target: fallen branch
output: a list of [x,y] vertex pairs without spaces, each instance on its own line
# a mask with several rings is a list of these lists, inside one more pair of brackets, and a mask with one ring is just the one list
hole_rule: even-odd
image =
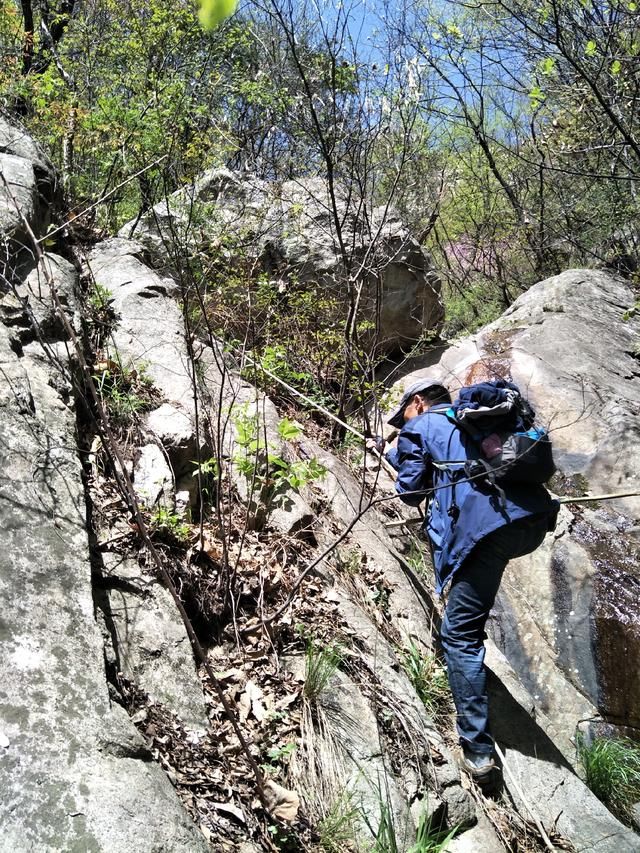
[[608,494],[591,496],[584,496],[576,497],[566,496],[558,498],[559,503],[563,504],[578,503],[593,502],[609,500],[640,495],[640,491],[633,491],[631,492],[625,492]]

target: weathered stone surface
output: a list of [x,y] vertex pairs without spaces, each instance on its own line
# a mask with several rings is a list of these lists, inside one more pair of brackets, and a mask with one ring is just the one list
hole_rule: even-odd
[[443,826],[446,819],[446,807],[439,795],[432,791],[428,791],[422,796],[418,796],[411,805],[410,809],[414,824],[418,830],[421,823],[435,828]]
[[30,247],[31,241],[21,219],[22,214],[37,237],[44,233],[49,220],[49,209],[54,197],[56,180],[53,168],[41,149],[24,130],[0,115],[0,171],[5,179],[0,182],[0,231],[10,242],[8,255],[4,253],[0,261],[11,269],[13,265],[12,255],[19,253],[22,246]]
[[172,470],[175,489],[188,492],[192,501],[196,500],[196,489],[193,477],[194,463],[198,456],[192,380],[182,318],[176,301],[177,287],[173,279],[161,277],[143,263],[144,251],[140,244],[117,238],[100,243],[89,255],[88,268],[97,284],[109,292],[109,301],[116,315],[116,324],[111,337],[108,355],[127,369],[134,368],[148,377],[165,400],[145,416],[144,423],[150,439],[163,446]]
[[[385,758],[378,731],[378,724],[370,704],[365,698],[358,687],[345,673],[338,671],[317,699],[324,717],[323,736],[331,742],[324,747],[330,753],[338,754],[341,768],[335,781],[337,791],[345,790],[350,792],[352,802],[367,818],[369,832],[375,838],[387,807],[391,813],[399,849],[408,849],[415,839],[415,827],[408,808],[407,797]],[[367,831],[363,825],[361,831],[364,838]]]
[[179,716],[187,728],[203,731],[207,728],[208,720],[201,684],[197,676],[192,649],[183,623],[169,592],[142,571],[136,562],[111,553],[104,553],[103,592],[96,597],[101,610],[103,629],[106,634],[108,662],[147,693],[152,701],[158,701]]
[[[0,524],[6,535],[0,566],[1,613],[0,772],[2,839],[11,850],[198,851],[207,848],[122,708],[109,703],[91,592],[79,465],[72,449],[74,422],[67,376],[60,383],[30,332],[21,296],[28,296],[55,354],[68,363],[65,337],[35,271],[18,295],[6,294],[0,313],[11,334],[0,338],[0,449],[2,468],[13,478],[0,481]],[[537,554],[524,583],[506,581],[495,632],[514,661],[522,653],[535,700],[520,685],[502,657],[492,651],[494,728],[515,776],[549,829],[557,828],[581,850],[635,850],[636,837],[611,817],[570,770],[567,739],[575,716],[594,713],[589,700],[633,723],[634,688],[623,694],[636,664],[634,634],[621,626],[626,613],[638,623],[635,567],[628,552],[638,505],[621,501],[615,509],[563,510],[562,526]],[[341,779],[356,783],[372,826],[379,820],[381,791],[409,845],[417,815],[409,812],[433,786],[436,811],[447,806],[450,821],[472,822],[476,811],[450,754],[405,675],[394,645],[414,640],[427,649],[438,611],[371,511],[353,529],[343,548],[385,579],[381,606],[361,579],[350,582],[326,564],[318,570],[335,581],[331,599],[342,625],[357,638],[358,664],[380,690],[374,702],[352,676],[339,673],[320,700],[326,726],[323,735],[341,756]],[[618,282],[602,274],[578,272],[541,284],[489,329],[446,353],[439,367],[444,377],[460,367],[459,382],[468,382],[487,371],[510,370],[554,427],[579,414],[579,426],[556,432],[565,482],[583,475],[594,489],[612,478],[637,482],[625,461],[638,447],[638,370],[634,347],[637,321],[622,323],[619,316],[635,297]],[[155,500],[172,502],[175,487],[188,493],[199,440],[195,438],[192,376],[174,282],[148,270],[143,247],[128,240],[112,240],[96,248],[89,261],[97,283],[109,290],[117,316],[116,347],[124,366],[144,367],[165,399],[145,420],[150,443],[130,465],[138,488],[150,487]],[[107,659],[197,729],[206,724],[206,712],[188,643],[167,593],[129,562],[113,566],[107,554],[100,601],[113,645]],[[265,269],[286,288],[293,274],[330,287],[339,276],[332,223],[321,183],[294,184],[276,198],[272,186],[241,183],[227,173],[205,176],[195,191],[222,230],[263,230],[258,252]],[[233,458],[237,448],[234,422],[239,413],[258,414],[277,453],[317,457],[329,469],[326,478],[292,499],[280,521],[274,511],[268,525],[290,532],[309,523],[320,496],[324,515],[314,523],[321,546],[329,540],[328,524],[345,525],[362,507],[363,491],[346,466],[305,438],[293,445],[278,441],[276,407],[225,367],[223,355],[210,352],[205,361],[211,450]],[[420,248],[397,222],[389,222],[380,233],[384,287],[382,336],[390,349],[414,338],[429,325],[427,304],[438,314],[437,287]],[[0,153],[16,162],[29,213],[36,223],[43,212],[40,153],[20,134],[3,148],[0,122]],[[416,748],[410,767],[393,768],[380,724],[380,705]],[[75,272],[63,259],[49,258],[67,309],[72,312]],[[483,824],[459,837],[460,849],[500,850],[494,835]],[[369,238],[348,218],[346,224],[363,250]],[[620,343],[614,353],[602,346],[608,333]],[[171,459],[160,475],[160,443]],[[172,207],[164,212],[175,226],[181,213]],[[198,227],[211,240],[209,216]],[[507,786],[525,817],[526,807]],[[437,766],[430,778],[428,755]]]
[[53,176],[52,165],[39,144],[22,128],[18,124],[15,119],[10,120],[5,116],[0,114],[0,152],[14,155],[32,163],[37,170],[50,172]]
[[173,508],[175,493],[173,473],[162,448],[156,444],[144,445],[140,449],[135,462],[133,476],[133,484],[138,499],[142,506],[150,509],[158,505],[167,508]]
[[[48,252],[31,271],[23,282],[17,285],[11,296],[23,301],[24,305],[21,321],[24,330],[20,336],[23,341],[28,341],[37,337],[50,343],[55,341],[68,340],[69,336],[61,318],[57,304],[64,310],[76,332],[79,328],[75,293],[78,277],[75,268],[66,259]],[[52,296],[51,285],[56,289],[57,303]],[[38,326],[37,335],[34,329],[34,323]],[[18,324],[14,319],[12,325]]]
[[457,836],[448,843],[446,849],[448,853],[503,853],[506,849],[500,840],[493,827],[486,817],[481,814],[475,826]]
[[447,809],[447,824],[452,827],[457,826],[461,828],[473,827],[477,820],[476,808],[473,799],[467,790],[459,786],[449,786],[443,790],[441,795]]
[[149,761],[145,746],[121,710],[110,705],[104,671],[102,641],[94,618],[83,490],[78,459],[73,448],[75,419],[51,385],[45,367],[27,356],[19,358],[9,344],[5,327],[0,325],[0,452],[3,477],[0,481],[0,526],[4,534],[0,561],[0,636],[4,650],[0,662],[0,730],[6,740],[0,756],[2,847],[16,851],[90,850],[117,853],[166,850],[205,851],[208,847],[182,807],[161,769]]
[[30,224],[35,224],[37,209],[37,186],[33,167],[30,162],[12,154],[0,153],[0,169],[7,185],[3,181],[0,186],[0,230],[13,237],[21,234],[22,239],[26,239],[20,214],[24,216]]
[[[192,188],[174,193],[170,200],[157,205],[152,213],[124,226],[119,235],[128,238],[134,236],[149,247],[161,264],[172,263],[165,248],[174,242],[176,234],[185,246],[223,240],[229,257],[233,258],[233,239],[238,241],[244,253],[252,251],[265,272],[279,282],[280,291],[285,294],[292,281],[314,282],[344,295],[345,268],[340,244],[355,248],[354,262],[358,264],[367,257],[366,265],[371,274],[361,295],[360,318],[372,320],[376,324],[378,350],[383,352],[408,347],[427,331],[437,330],[443,319],[439,280],[426,253],[393,212],[384,207],[371,211],[366,225],[355,213],[357,206],[339,186],[330,198],[327,182],[319,178],[291,181],[277,185],[246,176],[242,178],[226,170],[212,170],[201,177]],[[334,201],[340,218],[342,233],[337,232],[333,210]]]
[[[505,658],[494,654],[490,656],[492,668],[489,681],[492,732],[504,752],[505,762],[503,769],[504,783],[522,816],[528,820],[533,810],[548,832],[557,831],[578,849],[604,853],[631,852],[640,850],[640,840],[634,832],[621,824],[588,789],[546,733],[544,714],[537,713],[533,717],[529,710],[533,703],[530,697],[524,706],[516,699],[511,687],[514,676]],[[525,803],[517,791],[522,791],[527,799]]]
[[191,413],[193,405],[193,392],[188,370],[189,361],[184,338],[184,328],[178,306],[174,298],[177,294],[177,287],[173,279],[159,276],[139,259],[144,253],[142,247],[131,241],[112,239],[99,244],[89,255],[88,268],[95,282],[110,293],[109,300],[117,318],[114,335],[116,354],[124,365],[146,365],[146,372],[166,398]]

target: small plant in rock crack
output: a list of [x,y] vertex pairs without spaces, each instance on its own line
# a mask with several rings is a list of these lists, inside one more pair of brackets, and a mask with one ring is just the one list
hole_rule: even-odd
[[379,784],[377,792],[380,812],[377,828],[373,826],[366,814],[362,814],[363,821],[375,835],[375,839],[372,849],[372,853],[424,853],[445,853],[449,844],[458,831],[458,826],[451,829],[445,829],[438,825],[434,824],[431,818],[425,815],[420,818],[417,829],[415,843],[408,849],[407,844],[407,837],[410,829],[404,821],[402,826],[398,826],[396,822],[397,818],[394,812],[388,793],[383,791]]
[[305,657],[305,680],[302,694],[308,699],[315,699],[321,694],[342,662],[344,655],[340,646],[334,644],[324,645],[312,639],[307,642]]
[[87,303],[93,314],[92,320],[110,324],[115,318],[115,313],[111,303],[113,296],[112,292],[107,288],[95,282],[89,292],[87,298]]
[[109,289],[97,283],[93,283],[86,297],[86,302],[88,309],[88,321],[93,330],[97,341],[104,340],[107,334],[112,330],[116,323],[117,316],[112,304],[113,294]]
[[626,823],[632,826],[632,807],[640,801],[640,744],[625,738],[598,737],[589,742],[579,734],[577,740],[577,754],[584,769],[586,784],[595,795],[615,814]]
[[[297,491],[305,485],[324,476],[327,470],[314,458],[296,461],[288,460],[280,453],[276,453],[273,447],[266,440],[257,415],[249,415],[245,410],[235,420],[235,442],[239,449],[234,458],[234,464],[252,485],[259,505],[255,514],[262,514],[286,500],[286,492],[289,487]],[[281,441],[292,441],[301,435],[301,428],[287,418],[283,418],[278,423],[277,432]]]
[[343,572],[350,576],[357,575],[361,570],[363,562],[363,555],[358,547],[347,550],[343,549],[336,549],[335,556],[336,567],[338,571]]
[[422,652],[412,640],[408,646],[400,650],[400,660],[403,668],[430,716],[436,720],[447,714],[451,705],[451,698],[446,671],[437,660],[434,655],[428,652]]
[[175,541],[180,544],[185,544],[188,540],[191,534],[191,528],[180,515],[162,506],[158,506],[153,511],[149,521],[152,531],[160,536],[169,540]]
[[279,766],[287,765],[292,755],[297,748],[297,744],[292,741],[279,745],[273,746],[267,749],[265,755],[269,762],[261,765],[262,770],[268,774],[277,774]]
[[319,836],[319,847],[326,853],[346,853],[360,849],[356,841],[356,826],[360,816],[360,809],[354,805],[352,792],[344,791],[333,803],[325,815],[319,822],[317,828]]
[[203,494],[207,499],[211,499],[215,491],[217,482],[220,472],[220,466],[216,457],[210,457],[209,459],[203,460],[199,463],[193,460],[192,464],[197,467],[191,476],[195,478],[200,477],[201,488]]
[[457,826],[449,830],[441,828],[440,826],[434,825],[431,817],[426,815],[422,815],[419,821],[416,836],[416,842],[407,853],[444,853],[458,831]]
[[406,560],[418,576],[430,576],[428,569],[427,561],[423,550],[420,545],[415,539],[410,539],[409,550],[405,557]]
[[372,853],[402,853],[404,848],[403,843],[399,840],[395,825],[393,812],[389,802],[382,799],[382,794],[379,790],[378,796],[379,798],[380,814],[379,821],[376,829],[370,821],[364,812],[362,815],[364,821],[373,833],[375,828],[375,840],[372,849]]
[[154,393],[153,384],[142,368],[136,369],[126,367],[119,362],[106,357],[96,363],[93,377],[98,394],[109,415],[113,422],[121,426],[126,426],[133,422],[136,415],[151,408],[155,402],[158,393]]

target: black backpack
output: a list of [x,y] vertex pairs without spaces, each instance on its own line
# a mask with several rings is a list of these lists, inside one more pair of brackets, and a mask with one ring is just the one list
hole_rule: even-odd
[[457,399],[449,409],[437,411],[446,416],[471,438],[478,452],[478,459],[452,460],[435,463],[437,468],[458,469],[468,479],[490,483],[501,493],[503,484],[545,484],[556,470],[553,458],[551,441],[546,430],[535,425],[535,412],[529,403],[521,394],[517,386],[504,380],[494,380],[462,388]]

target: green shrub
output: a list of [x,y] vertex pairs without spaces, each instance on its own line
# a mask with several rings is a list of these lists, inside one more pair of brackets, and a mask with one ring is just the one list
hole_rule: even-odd
[[150,519],[150,525],[154,533],[158,533],[164,538],[177,541],[180,545],[186,543],[191,533],[191,529],[181,516],[162,506],[158,506],[153,512]]
[[596,738],[589,744],[580,736],[577,742],[578,757],[584,769],[586,783],[592,792],[615,814],[626,823],[631,823],[631,807],[640,800],[640,745],[627,738]]
[[116,315],[111,303],[113,295],[109,289],[96,282],[91,288],[87,296],[87,304],[89,309],[88,316],[89,322],[97,331],[102,340],[115,324],[116,319]]
[[[290,488],[298,491],[307,484],[326,475],[326,468],[313,457],[307,460],[291,461],[275,451],[274,447],[266,441],[257,415],[249,415],[246,409],[235,418],[235,442],[238,449],[233,460],[237,470],[252,484],[254,492],[253,499],[256,504],[254,515],[256,521],[281,503],[285,502],[287,498],[286,492]],[[301,428],[287,418],[283,418],[278,422],[277,430],[279,438],[283,441],[294,441],[301,433]]]

